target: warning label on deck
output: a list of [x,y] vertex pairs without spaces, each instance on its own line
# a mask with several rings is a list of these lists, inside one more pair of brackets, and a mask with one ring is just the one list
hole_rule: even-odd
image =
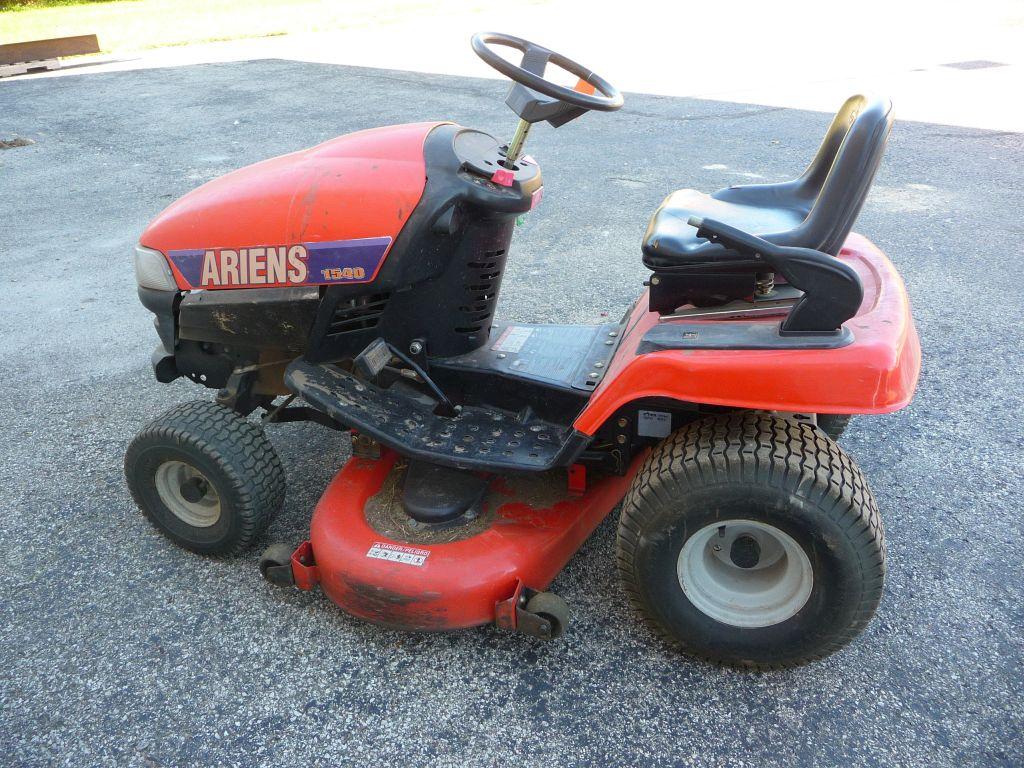
[[374,542],[368,551],[365,557],[420,567],[424,565],[431,551],[427,550],[383,542]]

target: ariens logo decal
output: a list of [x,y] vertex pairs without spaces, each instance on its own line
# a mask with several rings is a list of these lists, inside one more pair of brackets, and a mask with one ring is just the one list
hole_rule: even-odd
[[207,250],[204,255],[200,287],[218,287],[288,283],[301,285],[308,277],[307,260],[308,252],[304,245],[262,248]]
[[389,236],[336,241],[302,243],[286,245],[176,250],[169,251],[167,255],[191,289],[215,289],[359,283],[373,281],[392,240]]

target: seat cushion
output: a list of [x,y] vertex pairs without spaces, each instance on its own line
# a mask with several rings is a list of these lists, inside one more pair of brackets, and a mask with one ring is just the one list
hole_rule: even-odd
[[[672,193],[664,200],[650,220],[643,242],[644,264],[652,269],[667,267],[700,267],[713,265],[731,269],[753,267],[749,259],[720,245],[696,237],[697,229],[687,223],[691,216],[714,219],[759,236],[787,232],[799,227],[806,217],[806,211],[795,207],[778,207],[729,201],[720,197],[729,197],[733,189],[722,190],[713,197],[689,188]],[[735,192],[753,187],[736,187]]]

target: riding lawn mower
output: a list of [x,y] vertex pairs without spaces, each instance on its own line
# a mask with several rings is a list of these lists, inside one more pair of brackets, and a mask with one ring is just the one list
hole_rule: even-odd
[[[851,230],[881,160],[893,118],[889,102],[858,95],[845,101],[806,171],[791,181],[729,187],[709,195],[689,189],[672,192],[652,215],[641,248],[650,279],[622,319],[593,326],[494,322],[516,221],[542,202],[542,169],[523,149],[533,124],[564,125],[590,111],[617,111],[624,98],[607,80],[552,50],[509,35],[481,32],[471,46],[484,61],[514,82],[505,102],[520,118],[509,142],[445,121],[367,129],[229,173],[185,195],[157,216],[142,234],[135,254],[139,296],[154,316],[160,342],[151,360],[158,382],[186,378],[215,392],[215,398],[174,406],[135,436],[124,459],[127,479],[137,505],[169,539],[201,555],[236,555],[260,540],[285,497],[285,472],[264,430],[277,422],[313,422],[351,436],[352,455],[330,483],[313,512],[308,541],[271,545],[258,561],[273,585],[320,590],[354,617],[405,630],[451,630],[489,624],[551,640],[567,631],[570,608],[548,586],[598,525],[620,504],[615,559],[626,597],[657,632],[692,655],[718,663],[761,668],[793,666],[832,653],[855,637],[869,621],[881,597],[886,557],[881,517],[861,471],[836,441],[851,416],[894,412],[911,402],[920,367],[920,348],[903,282],[884,253]],[[578,79],[571,88],[548,78],[549,66]],[[518,65],[498,52],[500,47],[523,54]]]

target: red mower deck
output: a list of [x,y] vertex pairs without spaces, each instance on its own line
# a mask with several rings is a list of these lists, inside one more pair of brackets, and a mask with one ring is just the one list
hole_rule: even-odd
[[597,478],[578,494],[569,490],[566,471],[492,479],[477,521],[445,530],[413,530],[401,522],[398,488],[404,462],[392,451],[378,459],[352,458],[324,492],[312,518],[310,542],[301,545],[292,558],[295,585],[308,590],[318,584],[333,601],[355,617],[394,628],[417,630],[451,630],[493,623],[502,616],[505,627],[515,629],[508,607],[500,607],[525,589],[544,591],[584,541],[620,501],[643,460],[639,456],[626,475]]

